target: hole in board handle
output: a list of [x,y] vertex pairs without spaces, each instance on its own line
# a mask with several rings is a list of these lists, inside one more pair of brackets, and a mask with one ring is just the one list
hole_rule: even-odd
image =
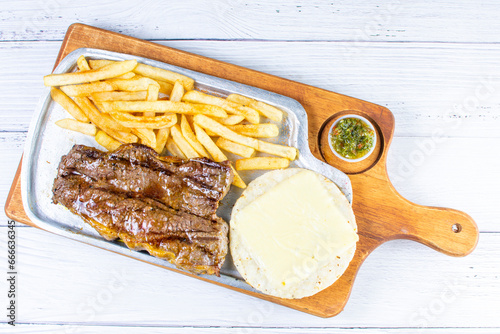
[[458,233],[462,231],[462,226],[460,225],[462,224],[456,223],[454,224],[453,224],[451,228],[453,229],[451,230],[455,233]]

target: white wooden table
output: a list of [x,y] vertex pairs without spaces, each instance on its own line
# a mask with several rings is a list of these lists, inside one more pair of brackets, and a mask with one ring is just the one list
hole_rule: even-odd
[[42,75],[50,73],[67,27],[72,23],[81,22],[269,73],[377,103],[389,108],[396,117],[396,129],[388,160],[389,175],[398,191],[409,200],[420,204],[461,209],[474,217],[481,231],[478,248],[466,258],[451,258],[410,241],[393,241],[382,246],[369,257],[358,274],[350,300],[342,313],[335,318],[322,319],[253,298],[22,225],[17,226],[18,275],[16,328],[7,325],[7,218],[2,211],[0,222],[0,263],[5,273],[0,279],[1,333],[193,333],[275,332],[294,333],[500,333],[500,176],[500,4],[497,0],[429,1],[365,1],[361,4],[344,1],[256,1],[228,0],[166,2],[144,1],[90,1],[80,2],[11,0],[0,2],[0,200],[3,206],[22,152],[30,119],[43,88]]

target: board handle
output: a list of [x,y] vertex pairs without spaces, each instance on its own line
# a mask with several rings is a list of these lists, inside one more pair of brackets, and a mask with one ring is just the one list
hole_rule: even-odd
[[379,244],[389,240],[398,239],[409,239],[419,242],[447,255],[460,257],[465,256],[472,252],[477,244],[479,235],[477,226],[473,219],[466,213],[453,209],[423,206],[410,202],[398,193],[389,181],[386,172],[382,169],[377,174],[375,170],[364,173],[350,176],[354,192],[353,208],[355,212],[357,220],[363,221],[360,227],[360,232],[373,239]]
[[472,218],[464,212],[450,209],[429,207],[419,207],[411,217],[413,230],[412,233],[406,233],[407,239],[413,239],[434,249],[451,256],[465,256],[471,253],[477,245],[479,234],[477,226]]
[[[423,206],[412,203],[401,197],[399,198],[406,204],[400,203],[399,212],[405,212],[401,217],[400,234],[398,237],[417,241],[447,255],[460,257],[470,254],[475,248],[478,242],[479,232],[476,224],[472,218],[466,213],[453,209]],[[401,210],[405,206],[406,210]]]

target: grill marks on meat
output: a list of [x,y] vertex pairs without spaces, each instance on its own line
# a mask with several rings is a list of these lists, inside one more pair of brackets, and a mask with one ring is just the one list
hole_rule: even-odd
[[123,145],[116,151],[107,153],[85,146],[75,145],[69,153],[62,158],[53,188],[53,203],[60,203],[79,215],[105,238],[111,240],[119,238],[130,248],[147,250],[152,255],[167,259],[180,268],[197,273],[218,274],[227,254],[228,236],[228,224],[215,215],[219,201],[227,193],[233,177],[230,167],[225,164],[219,164],[203,158],[186,161],[171,157],[159,158],[154,150],[142,145],[130,144]]
[[131,144],[123,145],[116,151],[109,153],[102,152],[94,148],[76,144],[69,153],[62,158],[59,168],[59,176],[65,176],[71,174],[82,174],[99,183],[101,187],[109,189],[110,191],[125,192],[131,197],[147,197],[156,199],[166,205],[178,210],[187,211],[202,217],[215,217],[219,202],[226,194],[232,181],[232,175],[229,171],[229,162],[217,163],[205,158],[199,158],[186,161],[177,158],[169,157],[159,158],[155,151],[143,145]]

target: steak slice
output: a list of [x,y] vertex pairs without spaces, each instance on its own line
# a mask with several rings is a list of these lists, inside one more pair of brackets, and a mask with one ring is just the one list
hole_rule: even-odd
[[228,250],[228,224],[215,214],[219,201],[227,192],[233,178],[232,172],[228,164],[219,164],[203,158],[186,161],[176,158],[158,156],[154,150],[142,145],[122,145],[117,151],[105,153],[93,148],[76,144],[69,153],[62,158],[53,187],[53,202],[62,204],[75,214],[79,215],[105,238],[109,240],[120,239],[131,249],[148,251],[151,255],[166,259],[180,268],[199,274],[219,274]]
[[228,162],[217,163],[205,158],[199,158],[186,161],[172,157],[159,157],[155,151],[147,146],[135,144],[123,145],[114,152],[106,153],[91,147],[76,144],[69,153],[63,157],[59,166],[59,176],[66,176],[72,174],[79,174],[84,175],[97,182],[101,188],[108,189],[114,192],[124,192],[129,197],[147,197],[155,199],[174,209],[187,211],[199,216],[209,218],[215,217],[219,202],[225,195],[229,189],[233,177]]

